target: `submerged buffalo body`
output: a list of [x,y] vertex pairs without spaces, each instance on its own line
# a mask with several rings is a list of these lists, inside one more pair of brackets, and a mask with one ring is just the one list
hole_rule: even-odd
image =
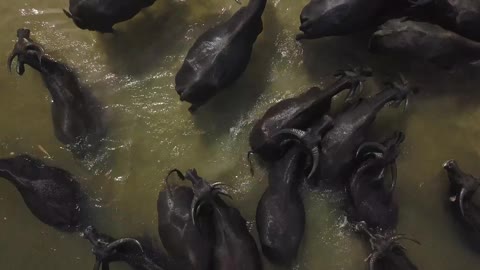
[[312,39],[330,36],[336,36],[347,35],[362,30],[376,20],[376,15],[384,8],[388,1],[380,0],[312,0],[303,9],[300,17],[301,23],[300,30],[303,32],[297,36],[297,40],[304,39]]
[[407,257],[406,250],[399,242],[401,240],[408,240],[417,244],[421,243],[402,234],[395,234],[390,232],[384,233],[374,233],[367,228],[366,224],[364,222],[357,224],[356,229],[365,233],[369,239],[370,245],[372,249],[371,253],[367,258],[369,265],[369,270],[416,270],[418,269],[412,261]]
[[320,118],[330,110],[333,97],[346,89],[350,91],[347,99],[351,99],[356,94],[362,91],[364,81],[373,73],[369,69],[355,68],[357,69],[340,71],[336,75],[339,79],[332,85],[324,90],[314,87],[299,96],[283,100],[268,109],[261,119],[256,122],[250,134],[249,139],[250,145],[253,153],[257,154],[263,159],[267,161],[275,161],[282,157],[283,150],[276,136],[280,130],[292,128],[297,129],[307,129],[316,119]]
[[245,220],[237,209],[226,204],[220,197],[221,194],[229,196],[226,191],[221,188],[222,184],[218,182],[211,185],[197,174],[196,170],[187,170],[185,177],[180,177],[191,181],[194,194],[194,198],[192,204],[192,213],[194,217],[194,223],[203,231],[199,225],[202,219],[207,220],[212,225],[213,234],[208,236],[213,240],[213,267],[210,269],[219,270],[262,270],[262,264],[260,256],[254,239],[251,235],[246,224]]
[[244,72],[249,62],[252,52],[253,47],[258,35],[263,31],[263,25],[261,17],[265,8],[267,0],[251,0],[247,7],[243,7],[238,11],[227,21],[209,30],[200,36],[189,51],[180,70],[176,75],[175,81],[177,93],[180,95],[180,101],[186,101],[192,104],[189,110],[193,112],[199,107],[204,104],[221,90],[230,85]]
[[[405,82],[401,83],[393,83],[386,89],[372,97],[364,100],[360,100],[357,104],[336,116],[331,124],[332,126],[324,135],[318,131],[323,130],[325,126],[325,121],[319,121],[311,127],[308,132],[291,129],[290,133],[295,134],[296,140],[300,141],[307,148],[311,149],[314,163],[314,168],[310,175],[315,174],[311,184],[317,185],[321,182],[329,186],[334,186],[343,185],[349,178],[354,170],[356,153],[358,149],[364,142],[368,131],[374,122],[379,111],[389,103],[398,104],[404,101],[412,90]],[[315,172],[318,167],[318,173]]]
[[65,14],[72,19],[76,26],[82,29],[90,30],[105,33],[115,32],[112,27],[117,23],[131,19],[144,8],[151,6],[156,0],[70,0],[69,11],[64,10]]
[[[204,228],[211,224],[208,224],[199,230],[193,222],[191,210],[194,194],[191,188],[182,186],[171,187],[167,181],[167,190],[160,192],[157,203],[158,219],[158,229],[161,241],[167,252],[179,262],[188,265],[188,269],[199,270],[208,270],[212,269],[212,246],[213,244],[209,236],[201,232],[207,232],[209,228]],[[204,225],[201,222],[199,226]]]
[[267,189],[264,193],[258,205],[256,215],[256,222],[263,253],[272,263],[289,265],[297,256],[298,249],[303,237],[305,224],[305,211],[303,203],[298,190],[298,186],[305,179],[304,168],[304,153],[296,148],[292,148],[283,158],[274,165],[269,174],[269,185]]
[[[96,256],[96,261],[94,266],[94,270],[105,269],[110,269],[109,264],[113,262],[124,262],[135,270],[168,270],[163,266],[165,257],[160,251],[151,248],[138,240],[134,238],[126,238],[116,239],[106,234],[98,233],[96,229],[91,226],[88,226],[81,235],[92,244],[92,253]],[[169,266],[169,268],[176,269],[176,266]]]
[[[359,163],[355,172],[350,180],[348,191],[353,204],[352,219],[356,222],[365,222],[369,228],[380,231],[391,231],[395,229],[398,222],[398,206],[393,199],[393,194],[396,183],[396,168],[395,161],[399,153],[399,147],[405,138],[402,132],[396,132],[393,136],[389,138],[383,143],[367,143],[360,147],[359,152],[359,160],[367,157],[365,161]],[[388,190],[385,186],[385,171],[390,165],[392,169],[392,185]]]
[[0,159],[0,177],[7,179],[16,187],[30,211],[42,222],[59,230],[66,231],[75,231],[81,223],[80,212],[81,193],[79,185],[71,174],[65,170],[48,166],[39,160],[26,155],[22,155],[12,158],[4,159]]
[[454,0],[456,1],[448,0],[412,0],[411,2],[416,6],[427,5],[425,8],[427,13],[433,17],[433,19],[441,25],[466,37],[480,42],[480,34],[478,30],[480,26],[480,2],[473,0]]
[[76,156],[82,158],[91,153],[94,153],[100,146],[106,134],[106,126],[104,113],[99,102],[86,87],[80,83],[74,71],[66,65],[56,61],[45,55],[42,47],[30,39],[30,30],[26,29],[19,29],[17,33],[18,39],[13,51],[9,57],[8,62],[9,68],[16,56],[18,60],[17,73],[22,76],[25,71],[25,64],[29,65],[40,73],[53,101],[51,104],[54,130],[57,139],[69,147]]
[[473,243],[476,248],[480,249],[480,223],[480,179],[473,176],[462,171],[455,160],[450,160],[444,163],[444,169],[447,171],[451,186],[451,199],[455,204],[458,215],[464,222],[467,226],[470,236],[478,243]]
[[431,62],[443,68],[450,68],[456,65],[463,65],[477,62],[480,58],[480,43],[468,39],[447,30],[439,26],[424,22],[406,21],[403,19],[393,19],[382,25],[378,31],[374,33],[370,43],[370,49],[374,52],[390,52],[412,56]]

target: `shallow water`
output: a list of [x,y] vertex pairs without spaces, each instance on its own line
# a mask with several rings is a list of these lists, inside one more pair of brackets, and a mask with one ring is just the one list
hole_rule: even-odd
[[[240,7],[231,0],[158,0],[156,4],[130,21],[116,26],[118,35],[102,35],[77,29],[60,11],[68,4],[66,0],[8,0],[0,2],[0,50],[5,60],[13,45],[17,27],[29,27],[32,31],[32,37],[44,45],[48,54],[74,67],[83,80],[103,103],[110,116],[109,134],[103,156],[92,162],[79,162],[55,139],[52,127],[49,96],[38,74],[29,67],[23,77],[8,73],[5,63],[0,65],[0,157],[24,153],[43,159],[49,164],[67,169],[76,175],[89,197],[91,223],[101,231],[117,237],[147,235],[159,244],[156,228],[156,197],[164,187],[163,178],[168,170],[175,167],[183,170],[194,166],[206,178],[231,184],[236,205],[253,228],[256,205],[266,185],[266,172],[258,168],[255,178],[250,177],[245,155],[248,149],[247,137],[253,123],[271,104],[304,91],[313,85],[325,87],[334,80],[331,75],[336,69],[363,64],[373,68],[376,77],[367,84],[370,93],[377,91],[385,80],[397,78],[399,71],[422,91],[411,99],[407,113],[400,109],[387,109],[378,119],[374,134],[387,134],[396,129],[404,130],[407,136],[399,162],[399,180],[396,196],[401,208],[399,230],[422,242],[421,247],[406,243],[410,257],[422,269],[450,270],[455,269],[479,269],[480,255],[472,252],[460,236],[458,226],[447,208],[447,178],[440,165],[447,159],[456,158],[467,171],[480,176],[480,147],[480,109],[475,105],[479,97],[477,72],[463,70],[443,71],[429,65],[389,57],[373,55],[367,52],[368,35],[307,41],[302,44],[294,42],[300,12],[307,0],[270,0],[264,15],[264,31],[258,40],[248,69],[234,85],[192,116],[187,112],[188,104],[182,104],[174,90],[174,77],[188,49],[203,31],[227,18]],[[90,269],[94,262],[89,243],[77,235],[58,232],[33,217],[12,185],[0,180],[0,261],[4,270],[23,269]],[[336,196],[331,194],[305,193],[307,217],[306,233],[294,269],[338,269],[349,270],[368,269],[363,261],[367,255],[366,246],[354,235],[341,228],[345,213],[335,208]],[[119,263],[114,269],[129,269]],[[265,262],[266,269],[278,269]]]

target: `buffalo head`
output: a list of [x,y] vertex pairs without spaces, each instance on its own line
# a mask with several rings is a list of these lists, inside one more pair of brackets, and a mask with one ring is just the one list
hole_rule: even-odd
[[24,63],[31,64],[36,64],[32,62],[32,58],[40,64],[43,56],[45,55],[43,47],[39,44],[33,41],[30,37],[30,30],[25,28],[17,29],[17,37],[18,39],[14,46],[14,47],[8,58],[7,65],[8,63],[8,68],[11,72],[11,67],[13,60],[17,57],[18,64],[17,67],[17,73],[22,76],[25,71]]

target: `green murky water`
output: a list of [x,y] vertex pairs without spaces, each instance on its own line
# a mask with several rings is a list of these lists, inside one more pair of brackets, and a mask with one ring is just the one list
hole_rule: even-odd
[[[438,70],[431,66],[368,54],[366,36],[331,38],[300,44],[294,41],[300,12],[307,0],[270,0],[264,15],[264,31],[258,40],[248,69],[236,83],[192,117],[187,111],[188,105],[180,103],[174,89],[174,77],[188,49],[203,31],[228,17],[240,7],[230,0],[158,0],[156,4],[130,21],[117,26],[118,36],[103,35],[79,30],[60,12],[67,4],[67,0],[5,0],[0,3],[0,56],[5,59],[13,46],[17,27],[29,27],[32,31],[32,36],[46,47],[48,54],[73,66],[108,110],[111,119],[109,136],[104,155],[95,162],[81,163],[75,160],[54,137],[50,111],[50,99],[39,75],[29,68],[23,77],[8,73],[5,64],[0,65],[0,157],[26,153],[43,159],[49,164],[67,169],[76,175],[90,197],[92,223],[102,231],[115,236],[149,235],[159,244],[156,228],[156,197],[163,188],[163,178],[168,170],[174,167],[184,169],[195,167],[208,179],[223,181],[234,187],[235,204],[249,221],[253,222],[257,203],[266,185],[266,173],[258,169],[256,177],[250,177],[245,157],[248,148],[247,137],[253,123],[271,104],[304,91],[313,85],[328,86],[334,70],[351,65],[367,64],[375,70],[377,76],[367,84],[375,92],[386,79],[393,78],[400,72],[421,88],[421,93],[413,98],[408,112],[388,108],[378,120],[376,130],[383,135],[397,128],[406,131],[407,137],[399,163],[399,182],[396,197],[401,207],[399,230],[421,241],[423,246],[407,245],[412,260],[423,270],[479,269],[480,256],[469,249],[459,235],[457,226],[446,206],[447,179],[441,168],[442,161],[455,157],[465,169],[480,176],[480,151],[480,110],[477,105],[479,80],[474,72],[459,71],[447,72]],[[12,185],[0,180],[0,261],[4,270],[55,269],[83,270],[91,268],[94,260],[88,243],[77,235],[58,232],[43,224],[33,217]],[[333,206],[336,199],[324,194],[306,194],[307,221],[305,237],[294,269],[333,269],[352,270],[365,269],[366,247],[354,236],[340,229],[344,214]],[[50,158],[40,150],[39,145],[48,151]],[[120,263],[114,269],[129,269]],[[265,262],[266,269],[277,269]]]

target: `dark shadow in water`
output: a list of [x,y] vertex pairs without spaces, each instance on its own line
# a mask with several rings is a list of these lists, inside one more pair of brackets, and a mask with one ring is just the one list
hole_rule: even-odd
[[[159,1],[153,6],[143,11],[132,20],[114,27],[118,31],[114,34],[100,34],[98,39],[101,47],[107,56],[110,68],[113,72],[133,76],[140,76],[151,71],[160,65],[166,56],[174,54],[178,52],[178,46],[182,47],[185,42],[185,33],[192,24],[187,20],[190,11],[189,6],[185,3],[169,0]],[[213,24],[222,15],[216,14],[210,14],[212,15],[201,18],[201,24]],[[159,8],[158,5],[164,5]]]
[[307,73],[313,81],[320,81],[323,77],[330,76],[338,69],[344,69],[350,66],[362,66],[367,64],[368,58],[365,52],[368,50],[368,38],[370,31],[367,33],[360,33],[352,36],[336,37],[329,37],[313,40],[305,40],[301,41],[303,48],[303,60]]
[[193,116],[197,126],[206,131],[207,136],[203,137],[208,141],[214,141],[216,137],[229,131],[233,124],[249,111],[254,105],[259,97],[268,85],[269,72],[271,71],[272,61],[275,56],[276,51],[274,42],[281,29],[274,8],[268,4],[262,18],[263,20],[264,30],[255,43],[254,48],[250,62],[246,70],[236,82],[231,86],[224,90],[199,109]]
[[375,77],[380,78],[386,78],[387,74],[390,77],[396,74],[403,74],[410,83],[419,88],[419,93],[411,97],[411,102],[418,104],[422,99],[432,99],[442,97],[449,97],[453,103],[457,103],[459,107],[466,109],[476,108],[478,104],[477,100],[480,98],[480,93],[478,90],[480,69],[470,66],[456,67],[449,70],[443,69],[438,67],[433,64],[403,56],[397,55],[384,55],[370,54],[370,64],[376,73]]

